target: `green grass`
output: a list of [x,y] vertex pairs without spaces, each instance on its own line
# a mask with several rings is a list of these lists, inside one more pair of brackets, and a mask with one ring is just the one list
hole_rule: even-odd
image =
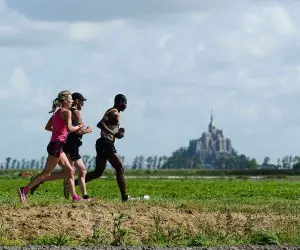
[[[213,176],[224,177],[231,176],[235,178],[248,178],[251,176],[262,176],[265,178],[286,178],[290,177],[295,178],[300,178],[300,170],[288,169],[242,169],[230,170],[208,169],[149,169],[151,170],[146,169],[138,170],[126,169],[126,175],[129,176],[148,177],[152,176],[161,177],[173,176],[192,177],[198,177]],[[15,178],[19,178],[20,172],[26,172],[31,173],[34,175],[42,170],[31,169],[17,170],[9,170],[4,170],[0,171],[0,179]],[[114,170],[110,169],[107,169],[103,176],[110,177],[114,176]]]
[[[203,204],[226,203],[230,202],[233,205],[268,205],[272,204],[274,209],[277,210],[276,204],[281,205],[292,205],[299,210],[300,186],[300,182],[296,181],[280,180],[266,180],[262,181],[246,180],[195,180],[183,179],[177,180],[153,179],[127,179],[128,193],[134,196],[140,196],[146,194],[151,196],[151,202],[166,203],[191,203],[195,204],[199,203]],[[114,200],[119,201],[119,190],[115,179],[97,179],[87,184],[88,193],[92,196],[105,200]],[[30,197],[31,202],[36,203],[43,203],[47,201],[50,203],[62,203],[66,202],[62,194],[62,181],[57,181],[45,183],[37,190],[35,195]],[[17,187],[26,185],[30,179],[7,179],[1,180],[0,189],[0,203],[5,204],[12,204],[18,202],[18,199],[16,191]]]
[[[215,212],[221,215],[226,215],[227,221],[224,229],[218,227],[217,229],[212,225],[201,225],[197,234],[191,234],[180,226],[174,227],[165,227],[162,220],[159,216],[152,219],[155,226],[147,239],[143,239],[137,242],[130,238],[130,232],[123,226],[122,221],[116,221],[120,223],[117,233],[122,233],[117,242],[128,245],[151,245],[174,246],[178,245],[189,246],[204,246],[248,244],[252,243],[259,244],[300,244],[300,223],[298,219],[300,210],[300,182],[289,180],[238,180],[234,179],[198,180],[182,179],[178,180],[156,179],[127,179],[128,193],[133,196],[140,196],[147,194],[151,197],[146,206],[154,206],[164,208],[174,208],[185,213],[190,211],[203,212]],[[25,244],[75,245],[116,244],[116,236],[112,233],[107,236],[108,232],[101,228],[95,228],[93,234],[87,237],[84,241],[76,242],[68,235],[64,234],[48,236],[43,236]],[[64,200],[62,189],[62,181],[44,183],[29,200],[29,206],[46,206],[50,204],[70,204],[70,201]],[[119,191],[115,178],[94,180],[86,185],[89,194],[108,204],[120,203]],[[26,185],[30,179],[18,178],[0,179],[0,205],[21,207],[16,191],[17,187]],[[260,214],[266,215],[273,214],[277,216],[289,216],[294,217],[287,223],[283,222],[277,227],[269,230],[261,230],[255,227],[255,220],[251,217]],[[250,216],[245,225],[242,234],[236,231],[231,217],[236,211]],[[14,239],[2,238],[2,245],[21,245],[26,243],[19,242]],[[112,241],[107,242],[110,236]]]

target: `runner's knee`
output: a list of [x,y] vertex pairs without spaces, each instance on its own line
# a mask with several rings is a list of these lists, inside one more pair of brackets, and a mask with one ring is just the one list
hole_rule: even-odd
[[86,170],[85,168],[80,168],[79,170],[78,168],[78,173],[79,177],[83,177],[86,176],[87,171]]
[[124,169],[122,164],[120,162],[118,165],[117,163],[114,167],[117,174],[124,174]]
[[74,177],[75,173],[74,169],[73,168],[69,168],[67,169],[66,169],[65,173],[67,177],[71,178]]
[[42,172],[38,178],[43,181],[43,180],[51,175],[51,173],[47,172]]

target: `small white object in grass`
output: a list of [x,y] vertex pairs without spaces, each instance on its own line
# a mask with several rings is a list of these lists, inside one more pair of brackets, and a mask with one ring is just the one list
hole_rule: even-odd
[[149,195],[145,195],[142,197],[146,200],[149,200],[150,198],[150,196]]

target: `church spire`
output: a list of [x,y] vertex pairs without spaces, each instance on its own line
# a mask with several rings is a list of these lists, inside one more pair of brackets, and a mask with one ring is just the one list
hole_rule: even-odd
[[213,131],[213,110],[211,110],[211,117],[209,127],[209,132],[212,133]]

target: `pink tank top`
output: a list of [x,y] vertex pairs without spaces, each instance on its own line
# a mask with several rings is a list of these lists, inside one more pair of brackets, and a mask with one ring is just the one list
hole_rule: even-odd
[[67,127],[61,115],[62,111],[62,109],[60,109],[56,111],[52,118],[52,134],[51,141],[53,141],[66,142],[67,134],[68,134]]

